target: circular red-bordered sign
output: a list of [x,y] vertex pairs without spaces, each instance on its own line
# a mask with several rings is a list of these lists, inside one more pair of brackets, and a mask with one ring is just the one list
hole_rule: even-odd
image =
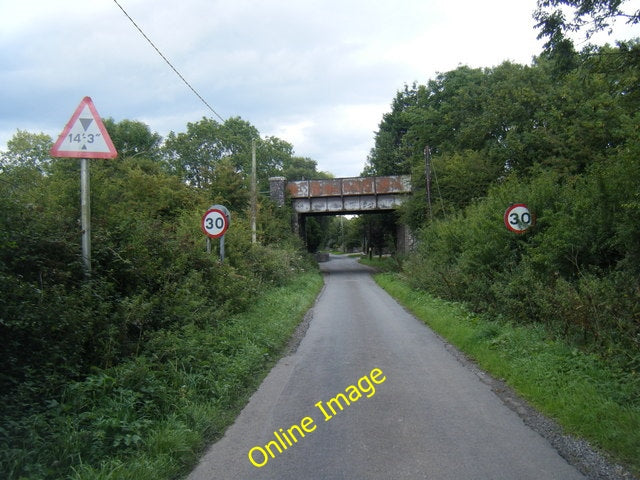
[[222,210],[216,208],[212,208],[207,211],[202,218],[201,227],[206,236],[213,238],[218,238],[224,235],[229,226],[228,218]]
[[507,228],[511,231],[519,234],[523,233],[531,227],[534,223],[534,217],[529,210],[526,204],[518,203],[519,204],[514,204],[507,208],[504,215],[504,222]]

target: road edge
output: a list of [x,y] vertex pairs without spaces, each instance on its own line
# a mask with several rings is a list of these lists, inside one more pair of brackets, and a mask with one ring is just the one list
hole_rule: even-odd
[[[438,338],[442,341],[445,348],[464,366],[477,376],[479,380],[486,384],[499,399],[510,409],[520,417],[525,424],[545,439],[569,464],[573,466],[589,480],[640,480],[635,476],[624,466],[612,460],[608,454],[598,449],[582,438],[564,433],[562,426],[554,420],[541,413],[503,380],[496,378],[482,368],[469,356],[460,350],[413,313],[413,312],[387,291],[390,296],[409,314],[426,327]],[[377,272],[373,272],[374,281]]]

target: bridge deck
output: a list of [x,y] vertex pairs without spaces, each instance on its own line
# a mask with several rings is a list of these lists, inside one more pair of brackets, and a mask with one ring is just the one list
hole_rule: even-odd
[[311,180],[293,181],[287,183],[287,190],[292,200],[294,210],[298,213],[350,213],[367,212],[395,209],[404,202],[411,190],[411,180],[409,175],[401,175],[399,176],[342,178],[322,180]]

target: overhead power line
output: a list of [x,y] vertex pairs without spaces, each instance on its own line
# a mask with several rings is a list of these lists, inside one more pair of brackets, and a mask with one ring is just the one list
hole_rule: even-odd
[[156,51],[160,56],[171,68],[185,84],[203,103],[216,116],[222,121],[225,122],[224,118],[215,111],[211,106],[195,89],[174,66],[136,23],[120,4],[117,0],[113,0],[114,2],[131,22],[134,26],[146,40]]

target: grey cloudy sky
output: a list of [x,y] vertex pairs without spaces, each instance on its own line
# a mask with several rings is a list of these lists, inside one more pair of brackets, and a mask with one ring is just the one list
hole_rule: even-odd
[[[316,159],[319,169],[341,176],[357,176],[363,168],[380,121],[398,90],[415,81],[422,83],[460,65],[490,67],[508,60],[528,64],[541,50],[532,18],[536,0],[180,0],[117,0],[142,29],[190,83],[222,117],[240,116],[255,126],[263,136],[274,135],[292,143],[296,154]],[[133,26],[113,0],[0,0],[0,150],[18,129],[50,134],[55,140],[84,96],[91,96],[100,116],[141,121],[160,134],[184,131],[187,123],[215,115],[190,91]]]

